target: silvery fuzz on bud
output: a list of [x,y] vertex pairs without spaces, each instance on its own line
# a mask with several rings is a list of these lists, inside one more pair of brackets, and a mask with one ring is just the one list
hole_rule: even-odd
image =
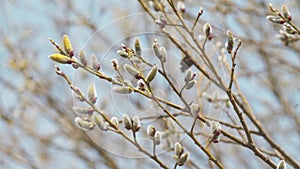
[[177,3],[177,10],[180,10],[183,14],[185,12],[186,8],[184,3],[185,2],[179,1]]
[[141,127],[140,118],[138,116],[134,116],[133,118],[132,116],[132,130],[136,132],[139,131],[140,127]]
[[186,71],[185,79],[184,77],[185,84],[186,83],[187,83],[192,80],[192,72],[190,68]]
[[187,83],[185,88],[188,90],[192,88],[197,82],[196,80],[192,80]]
[[179,142],[176,142],[174,148],[175,154],[178,158],[179,157],[183,154],[184,150],[182,146]]
[[108,129],[108,123],[104,121],[103,117],[96,113],[92,115],[92,117],[98,128],[103,131],[107,131]]
[[94,102],[95,104],[97,100],[97,96],[94,83],[91,83],[88,88],[88,99],[90,102],[94,104]]
[[160,47],[159,50],[161,58],[161,60],[160,58],[161,62],[165,63],[167,60],[167,52],[165,48],[164,47]]
[[86,118],[76,117],[74,121],[75,121],[76,124],[80,129],[85,130],[93,130],[95,126],[93,122],[90,120]]
[[128,64],[125,64],[124,67],[125,70],[130,74],[135,77],[138,75],[139,75],[139,71],[132,66]]
[[283,160],[281,160],[278,164],[276,168],[277,169],[286,169],[286,162]]
[[71,42],[68,36],[69,35],[64,34],[66,35],[63,35],[63,43],[64,49],[68,56],[69,55],[71,58],[74,54],[74,53],[71,43]]
[[167,24],[167,21],[163,14],[162,13],[158,13],[158,19],[155,20],[156,24],[161,28],[159,29],[163,29]]
[[74,94],[75,98],[79,99],[78,100],[82,102],[83,100],[84,102],[84,97],[83,99],[84,95],[83,93],[76,85],[73,90],[74,90]]
[[222,127],[221,129],[221,124],[218,122],[213,121],[211,124],[212,125],[212,129],[213,133],[219,135],[221,133]]
[[146,78],[147,82],[151,82],[155,77],[157,73],[158,69],[158,66],[156,65],[154,65],[151,69]]
[[179,166],[183,166],[184,165],[187,160],[188,162],[189,156],[189,152],[187,152],[183,154],[178,158],[177,163]]
[[137,55],[137,56],[141,56],[142,51],[141,47],[141,43],[139,39],[136,39],[135,42],[135,51]]
[[162,136],[160,132],[158,131],[156,131],[154,135],[154,141],[156,145],[159,145],[161,142]]
[[96,56],[97,55],[92,55],[91,58],[92,66],[94,70],[99,71],[100,69],[100,65]]
[[155,130],[154,126],[150,125],[147,127],[147,136],[152,139],[153,139],[156,132],[156,128]]
[[117,50],[117,55],[118,53],[121,57],[126,58],[128,57],[128,53],[126,51],[122,50]]
[[79,55],[79,59],[81,64],[83,64],[83,66],[87,66],[87,62],[86,55],[84,50],[80,50]]
[[117,117],[112,117],[110,121],[112,121],[110,122],[116,126],[120,125],[119,124],[119,121]]
[[132,128],[132,122],[130,118],[127,114],[124,114],[123,116],[123,120],[124,126],[127,130],[131,130]]
[[196,118],[198,117],[198,113],[200,112],[200,106],[198,104],[192,103],[190,107],[192,116]]
[[113,87],[113,91],[114,91],[121,94],[127,94],[131,93],[132,89],[131,91],[130,87],[126,86],[115,86]]
[[91,107],[73,107],[73,111],[80,114],[86,114],[91,115],[94,111],[95,110]]
[[161,59],[161,55],[159,49],[158,42],[157,44],[157,39],[155,39],[152,46],[154,54],[154,55],[160,59]]

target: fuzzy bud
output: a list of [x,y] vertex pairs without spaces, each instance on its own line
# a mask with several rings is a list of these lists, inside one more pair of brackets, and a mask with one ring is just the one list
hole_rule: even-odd
[[91,83],[88,88],[88,100],[92,103],[94,103],[92,104],[96,103],[97,99],[97,93],[96,92],[94,83]]
[[150,124],[147,128],[147,136],[152,139],[153,139],[156,132],[156,129],[151,125]]
[[94,70],[99,71],[100,69],[100,65],[96,56],[97,55],[92,55],[91,58],[92,66]]
[[77,87],[75,86],[73,90],[74,90],[74,94],[75,98],[77,98],[79,101],[83,102],[84,101],[84,97],[83,99],[84,95],[81,90]]
[[127,94],[131,93],[132,89],[131,91],[130,87],[126,86],[115,86],[113,87],[113,91],[114,91],[121,94]]
[[124,58],[128,58],[128,53],[126,51],[122,50],[118,50],[117,52],[120,56]]
[[103,131],[107,131],[108,129],[108,123],[104,121],[103,117],[96,113],[92,115],[92,117],[98,128]]
[[124,114],[123,116],[123,120],[124,126],[127,130],[131,130],[132,128],[132,122],[130,118],[127,114]]
[[178,158],[177,162],[178,166],[183,166],[184,165],[187,160],[188,162],[189,156],[189,152],[187,152],[183,154]]
[[160,57],[161,62],[165,63],[167,60],[167,52],[165,48],[164,47],[160,47],[159,50],[161,58]]
[[68,56],[56,53],[57,54],[53,54],[49,56],[49,58],[56,62],[63,64],[69,64],[73,63],[73,60],[68,57]]
[[161,133],[158,131],[156,131],[154,137],[154,141],[156,145],[159,145],[161,143],[162,137]]
[[139,39],[136,39],[135,42],[135,51],[137,55],[137,56],[141,56],[142,51],[141,47],[141,43]]
[[140,127],[141,127],[140,118],[138,116],[134,116],[133,118],[132,116],[132,130],[136,132],[139,131]]
[[94,111],[95,110],[91,107],[73,107],[73,111],[80,114],[86,114],[91,115]]
[[160,59],[161,59],[161,55],[159,50],[159,46],[157,42],[157,39],[155,39],[152,46],[154,54],[154,55]]
[[192,80],[187,83],[185,88],[188,90],[192,88],[197,82],[196,80]]
[[140,72],[132,66],[128,64],[125,64],[124,67],[127,72],[136,78],[140,75]]
[[154,65],[149,72],[146,78],[147,83],[148,82],[151,82],[155,77],[157,73],[158,67],[157,65]]
[[66,35],[63,35],[63,44],[65,52],[71,57],[74,55],[74,52],[69,38],[68,35],[64,34]]
[[176,142],[174,148],[175,154],[178,158],[179,157],[183,154],[184,150],[182,146],[179,142]]
[[281,160],[278,164],[276,168],[277,169],[286,169],[286,162],[283,160]]
[[88,131],[89,130],[93,130],[95,126],[95,125],[91,120],[86,118],[76,117],[74,121],[75,121],[76,124],[80,129]]
[[163,14],[162,13],[158,13],[158,18],[159,19],[155,20],[156,24],[161,28],[159,29],[163,29],[167,24],[167,21]]
[[180,10],[183,14],[185,12],[186,8],[184,3],[185,2],[179,1],[177,3],[177,10]]
[[192,73],[191,69],[188,69],[186,73],[186,75],[184,79],[185,83],[187,83],[194,79],[196,75],[195,73]]
[[84,50],[80,50],[79,55],[79,59],[81,64],[83,64],[83,66],[87,66],[87,62],[86,55]]
[[220,123],[218,122],[213,121],[211,125],[212,125],[212,128],[213,134],[219,136],[221,133],[222,128],[221,127]]
[[198,104],[192,103],[190,107],[191,109],[192,116],[196,118],[198,117],[198,113],[200,112],[200,106]]
[[119,121],[117,117],[112,117],[110,121],[112,121],[110,122],[116,126],[120,125],[119,124]]

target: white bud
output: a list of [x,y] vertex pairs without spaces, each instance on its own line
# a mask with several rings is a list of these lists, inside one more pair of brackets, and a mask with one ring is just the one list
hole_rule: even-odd
[[188,90],[192,88],[197,82],[196,80],[192,80],[188,82],[185,88]]
[[138,116],[134,116],[133,118],[132,116],[132,127],[133,131],[137,132],[140,128],[141,126],[140,120]]
[[73,111],[77,112],[75,113],[83,114],[87,114],[91,115],[94,111],[95,110],[91,107],[73,107]]
[[95,124],[90,120],[86,118],[76,117],[75,120],[74,120],[76,124],[80,129],[85,130],[93,130],[95,126]]
[[88,88],[88,100],[92,103],[94,103],[92,104],[96,103],[97,99],[97,93],[96,92],[94,83],[91,83]]
[[93,69],[97,71],[100,70],[100,65],[96,56],[97,55],[92,55],[91,58],[92,65]]
[[192,80],[192,72],[190,68],[186,71],[186,75],[184,79],[185,83],[187,83]]
[[111,123],[115,125],[116,126],[120,125],[119,124],[118,118],[116,117],[112,117],[111,119]]
[[104,121],[103,117],[96,113],[92,115],[92,117],[98,128],[103,131],[107,131],[108,129],[108,123]]
[[183,147],[182,146],[179,142],[176,142],[174,148],[175,153],[177,157],[180,157],[184,151]]
[[126,58],[128,57],[128,53],[126,51],[122,50],[117,50],[117,55],[118,53],[121,57]]
[[147,128],[147,133],[148,137],[152,139],[154,136],[156,132],[156,129],[151,125],[150,124]]
[[159,145],[161,142],[162,136],[160,132],[158,131],[156,131],[154,137],[154,141],[156,145]]
[[197,118],[200,111],[200,106],[198,104],[192,103],[190,107],[191,109],[191,113],[193,117]]
[[138,75],[139,75],[139,71],[132,66],[128,64],[125,64],[124,67],[126,71],[130,74],[135,77]]
[[123,120],[124,126],[127,130],[131,130],[132,128],[132,123],[130,117],[126,114],[123,115]]
[[84,50],[80,50],[79,57],[81,63],[85,66],[87,66],[87,62],[86,55]]
[[160,47],[159,50],[161,56],[161,60],[164,64],[167,60],[167,52],[165,48],[164,47]]
[[131,91],[130,87],[126,86],[115,86],[113,87],[113,91],[114,91],[121,94],[127,94],[131,93],[132,89]]

